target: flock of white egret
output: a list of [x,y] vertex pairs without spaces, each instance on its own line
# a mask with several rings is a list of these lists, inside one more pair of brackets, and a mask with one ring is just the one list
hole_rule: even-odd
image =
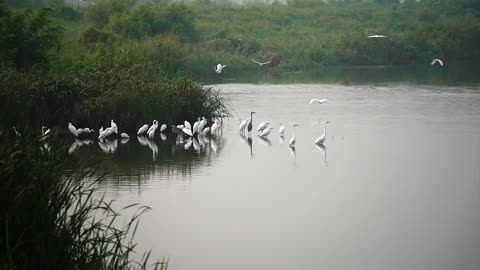
[[[256,112],[250,112],[250,119],[243,119],[245,120],[240,119],[240,123],[239,130],[240,134],[244,135],[246,132],[250,137],[253,127],[253,114],[256,114]],[[257,128],[258,136],[262,138],[266,138],[272,133],[273,127],[269,126],[272,124],[269,122],[261,122]],[[323,133],[314,143],[318,145],[323,145],[326,139],[326,134],[327,124],[331,122],[327,121],[324,124],[324,128]],[[296,136],[295,127],[300,126],[297,124],[293,124],[292,127],[293,131],[293,135],[289,141],[289,146],[294,149],[296,141]],[[283,138],[285,133],[285,127],[283,123],[280,123],[280,126],[278,130],[279,136]],[[310,104],[317,102],[323,104],[329,100],[327,99],[311,99],[309,103]]]

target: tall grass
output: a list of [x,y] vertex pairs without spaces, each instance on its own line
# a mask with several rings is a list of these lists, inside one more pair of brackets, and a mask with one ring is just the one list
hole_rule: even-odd
[[[0,136],[0,262],[2,269],[166,269],[168,261],[150,263],[148,252],[139,262],[132,259],[136,246],[133,239],[141,214],[149,209],[145,207],[139,207],[133,217],[122,226],[118,226],[119,213],[113,209],[111,203],[102,198],[95,199],[94,193],[96,181],[85,181],[94,171],[85,171],[81,174],[73,174],[65,173],[63,153],[46,151],[37,140],[27,138],[11,142]],[[131,205],[126,208],[137,207],[136,205]]]
[[63,70],[32,69],[26,72],[9,69],[0,70],[0,83],[2,87],[0,94],[0,113],[3,127],[16,126],[38,128],[43,125],[56,126],[66,126],[69,121],[82,126],[97,128],[114,119],[123,131],[136,131],[140,125],[155,119],[163,123],[174,123],[184,120],[195,120],[200,116],[211,118],[222,116],[227,113],[223,100],[219,93],[211,88],[200,85],[181,74],[182,57],[174,38],[164,37],[160,39],[152,39],[141,42],[133,42],[114,47],[98,47],[87,55],[72,60],[78,62]]

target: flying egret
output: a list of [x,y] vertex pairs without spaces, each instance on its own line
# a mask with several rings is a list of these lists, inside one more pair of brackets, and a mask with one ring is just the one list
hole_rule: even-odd
[[267,128],[267,126],[271,123],[267,122],[264,122],[260,123],[260,124],[257,129],[257,131],[261,132],[262,131]]
[[376,35],[371,35],[367,37],[369,38],[386,38],[386,36],[384,35],[374,34]]
[[246,128],[249,121],[247,120],[249,119],[244,119],[246,120],[241,121],[239,128],[239,132],[242,133],[244,133],[245,128]]
[[226,65],[218,64],[216,65],[218,66],[214,66],[214,69],[217,74],[221,74],[223,69],[227,66]]
[[271,63],[272,61],[272,60],[265,62],[260,62],[253,59],[251,59],[252,61],[256,63],[261,67],[263,67],[263,66]]
[[312,103],[317,102],[321,104],[322,104],[327,101],[329,100],[327,99],[311,99],[309,103],[310,104],[314,104]]
[[431,65],[435,65],[437,62],[440,66],[444,66],[444,64],[442,60],[438,59],[433,59],[431,63]]
[[296,140],[296,136],[295,127],[300,125],[294,124],[292,127],[294,131],[294,133],[292,137],[289,142],[289,146],[292,148],[296,147],[295,146]]
[[129,139],[129,135],[126,133],[121,133],[120,136],[122,139]]
[[283,124],[284,123],[280,123],[280,125],[281,125],[279,129],[279,133],[280,137],[283,137],[284,136],[285,128]]
[[[152,131],[151,130],[155,128],[155,130],[158,126],[158,122],[157,120],[153,120],[152,123],[152,124],[147,131],[147,135],[148,134]],[[155,125],[156,123],[156,127]]]
[[17,131],[16,127],[13,127],[14,132],[15,136],[20,137],[21,137],[21,133]]
[[162,124],[160,128],[160,132],[162,132],[166,130],[167,126],[166,124]]
[[116,134],[118,134],[118,128],[116,124],[113,120],[111,120],[111,124],[112,132]]
[[324,124],[324,133],[314,142],[318,145],[323,145],[323,143],[324,143],[326,139],[326,135],[327,123],[331,123],[327,121]]
[[78,137],[79,134],[77,130],[73,125],[72,123],[68,123],[68,129],[70,132],[71,133],[76,137]]
[[248,124],[247,129],[248,133],[250,133],[253,127],[252,125],[253,119],[253,114],[257,113],[255,112],[251,112],[251,118]]
[[145,124],[141,127],[140,127],[137,133],[137,135],[139,135],[145,133],[148,129],[149,128],[148,124]]
[[273,129],[274,128],[269,127],[271,128],[267,128],[263,129],[262,133],[258,136],[262,137],[266,137],[270,134]]

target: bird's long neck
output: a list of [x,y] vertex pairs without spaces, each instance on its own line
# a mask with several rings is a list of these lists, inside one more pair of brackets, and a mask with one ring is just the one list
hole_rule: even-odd
[[295,126],[293,128],[294,132],[293,137],[294,139],[296,137],[296,133]]
[[327,125],[325,122],[324,127],[324,135],[326,135]]
[[251,113],[251,118],[250,122],[252,122],[253,117],[253,113]]

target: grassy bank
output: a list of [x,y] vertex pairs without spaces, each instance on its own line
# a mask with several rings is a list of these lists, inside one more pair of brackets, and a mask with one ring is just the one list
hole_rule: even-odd
[[118,226],[119,213],[111,209],[111,202],[94,199],[93,193],[95,181],[83,181],[84,177],[89,177],[93,172],[87,171],[80,175],[65,175],[64,165],[65,153],[51,153],[43,149],[40,143],[31,138],[26,138],[12,142],[0,136],[0,230],[0,266],[4,269],[166,269],[168,263],[159,263],[151,262],[146,253],[141,261],[133,261],[135,244],[132,240],[137,226],[139,216],[149,208],[138,208],[137,213],[122,227]]

